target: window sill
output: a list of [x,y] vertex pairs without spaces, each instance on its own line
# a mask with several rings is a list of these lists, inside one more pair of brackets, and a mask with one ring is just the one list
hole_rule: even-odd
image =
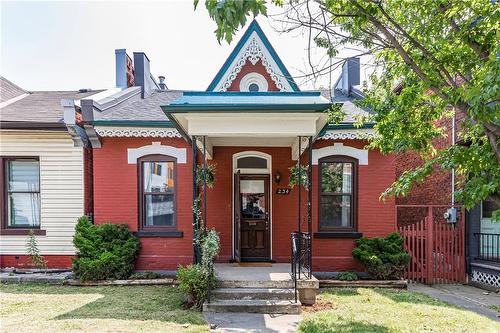
[[135,233],[136,236],[141,237],[161,237],[178,238],[182,238],[183,236],[183,232],[181,231],[139,231]]
[[33,233],[36,235],[45,236],[47,231],[39,229],[17,229],[11,228],[13,229],[1,229],[0,232],[1,235],[28,235],[30,231],[31,230],[33,230]]
[[341,238],[354,239],[358,239],[362,237],[362,233],[358,232],[348,231],[350,232],[339,231],[335,231],[337,232],[317,232],[313,234],[314,239],[315,238]]

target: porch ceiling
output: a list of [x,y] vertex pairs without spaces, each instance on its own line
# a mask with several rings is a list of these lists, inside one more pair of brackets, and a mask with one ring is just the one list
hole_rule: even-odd
[[[212,147],[217,146],[278,147],[292,147],[292,159],[296,160],[300,154],[307,148],[307,137],[317,137],[320,132],[327,124],[328,114],[324,112],[305,112],[255,113],[234,111],[236,112],[197,112],[182,113],[172,112],[168,113],[169,117],[175,124],[180,133],[189,141],[193,136],[204,137],[209,160],[213,157]],[[301,152],[299,153],[298,137],[304,137],[301,146]],[[198,140],[197,145],[203,150],[202,142]]]

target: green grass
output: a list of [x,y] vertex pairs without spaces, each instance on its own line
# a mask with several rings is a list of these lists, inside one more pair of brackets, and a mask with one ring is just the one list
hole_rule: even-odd
[[487,318],[466,310],[460,309],[449,304],[415,292],[386,289],[331,289],[320,292],[319,299],[324,302],[331,302],[331,309],[304,314],[299,326],[299,332],[308,333],[338,332],[343,333],[362,333],[366,332],[375,333],[416,332],[500,332],[500,324]]
[[82,287],[18,284],[0,285],[0,321],[2,325],[2,332],[17,332],[21,331],[46,332],[73,331],[91,332],[99,331],[142,332],[162,331],[167,332],[208,332],[208,328],[200,312],[192,310],[182,310],[181,305],[184,299],[183,293],[179,289],[169,286],[124,286]]
[[498,305],[489,305],[488,307],[493,310],[499,312],[500,312],[500,306]]

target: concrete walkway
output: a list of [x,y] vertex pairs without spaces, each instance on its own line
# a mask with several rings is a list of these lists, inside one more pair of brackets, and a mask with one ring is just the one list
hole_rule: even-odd
[[264,267],[250,267],[239,266],[236,264],[225,264],[220,263],[214,264],[218,280],[255,281],[261,281],[265,280],[270,281],[291,281],[290,268],[290,264],[272,264],[272,266]]
[[224,333],[239,333],[243,332],[260,333],[290,333],[295,332],[300,319],[300,315],[264,314],[238,313],[221,313],[205,312],[203,315],[206,321],[210,324],[215,324],[216,328],[211,330],[211,332]]
[[411,291],[420,292],[429,296],[446,302],[465,309],[487,317],[493,320],[500,321],[500,312],[490,309],[489,306],[493,305],[500,306],[500,296],[498,293],[490,292],[471,286],[465,285],[449,285],[445,284],[429,286],[421,284],[417,284],[411,283],[408,288]]

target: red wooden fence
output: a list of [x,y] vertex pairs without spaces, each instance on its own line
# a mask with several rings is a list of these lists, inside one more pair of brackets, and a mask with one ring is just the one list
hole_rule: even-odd
[[[442,216],[447,206],[430,206],[400,205],[396,208],[397,214],[396,218],[398,230],[404,238],[404,248],[412,257],[406,271],[406,278],[413,281],[429,284],[444,283],[462,283],[466,281],[465,264],[465,213],[463,209],[458,209],[458,220],[456,224],[447,223]],[[406,208],[412,214],[401,214]]]

